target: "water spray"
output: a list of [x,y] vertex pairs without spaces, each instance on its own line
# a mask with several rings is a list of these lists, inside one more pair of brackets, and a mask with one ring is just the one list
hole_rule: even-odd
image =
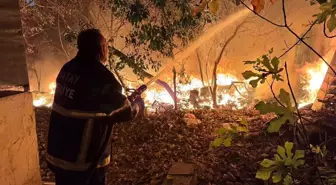
[[[147,82],[136,89],[134,91],[130,96],[134,96],[138,95],[138,96],[146,90],[148,86],[152,85],[156,80],[174,66],[175,63],[184,59],[187,57],[204,43],[208,41],[216,35],[220,33],[225,27],[232,24],[236,21],[246,16],[251,13],[248,9],[243,9],[232,15],[228,17],[228,18],[206,30],[206,33],[203,34],[188,46],[181,51],[175,54],[176,55],[172,58],[167,60],[168,65],[166,67],[153,77]],[[139,94],[140,90],[142,92]]]

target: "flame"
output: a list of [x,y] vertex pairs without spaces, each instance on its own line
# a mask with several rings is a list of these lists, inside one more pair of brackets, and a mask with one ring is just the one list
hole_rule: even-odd
[[[217,75],[217,82],[218,86],[224,87],[224,90],[222,89],[217,92],[218,105],[222,106],[233,105],[238,109],[243,108],[247,104],[242,102],[242,98],[243,100],[247,94],[248,79],[242,83],[235,84],[236,89],[231,85],[240,80],[233,75],[229,74],[223,74],[221,73]],[[301,99],[299,106],[300,108],[315,101],[317,94],[324,79],[324,77],[328,69],[327,65],[323,61],[319,61],[316,65],[312,66],[306,66],[304,69],[304,74],[302,79],[305,83],[303,89],[307,95]],[[200,93],[201,88],[208,87],[208,83],[203,84],[201,80],[195,77],[191,77],[190,83],[186,84],[177,84],[177,98],[181,101],[187,102],[187,104],[184,104],[182,108],[191,109],[195,108],[189,103],[190,93],[191,90],[198,90]],[[144,92],[144,97],[143,97],[147,107],[150,107],[156,102],[173,105],[174,101],[170,95],[167,91],[161,88],[151,88]],[[46,94],[39,94],[35,96],[33,103],[35,107],[45,106],[50,107],[53,101],[53,96],[55,93],[56,85],[55,81],[49,84],[49,92]],[[206,106],[212,108],[213,104],[211,99],[211,95],[208,97],[200,97],[199,102],[200,106]],[[134,84],[128,82],[127,84],[128,88],[134,88]],[[331,58],[333,52],[329,52],[326,58]],[[211,80],[209,83],[211,84]]]
[[56,84],[57,83],[53,82],[48,85],[49,87],[49,92],[46,94],[40,93],[42,94],[36,94],[33,101],[33,105],[36,107],[47,106],[45,107],[50,107],[52,106],[53,98],[54,93],[55,95]]
[[[303,75],[302,80],[307,83],[303,86],[303,90],[306,91],[306,96],[302,98],[299,104],[299,107],[304,107],[304,106],[312,103],[316,100],[318,92],[323,82],[325,76],[328,70],[328,67],[321,59],[315,66],[309,67],[305,71],[306,75]],[[333,53],[331,50],[325,57],[327,60],[332,58]]]
[[49,84],[49,88],[50,92],[48,92],[52,95],[54,95],[55,94],[56,84],[57,83],[53,82]]
[[[239,108],[241,108],[245,105],[241,103],[242,94],[246,94],[247,90],[243,87],[238,85],[236,86],[238,91],[234,89],[232,93],[232,88],[227,90],[222,90],[217,93],[218,99],[218,105],[227,105],[232,104]],[[191,77],[190,83],[186,84],[177,84],[177,91],[178,89],[177,97],[178,99],[187,103],[183,105],[183,108],[187,108],[190,109],[195,108],[189,103],[190,90],[198,90],[199,93],[201,89],[208,86],[206,82],[204,86],[201,80],[195,77]],[[144,92],[144,100],[147,107],[150,107],[156,102],[173,105],[174,101],[170,95],[167,91],[161,88],[151,88]],[[52,104],[52,99],[55,92],[56,87],[56,83],[53,82],[49,84],[49,92],[46,94],[38,94],[34,99],[33,103],[35,107],[45,106],[50,107]],[[217,84],[220,86],[228,86],[228,87],[238,80],[238,78],[230,74],[223,74],[221,73],[217,75]],[[199,106],[205,106],[212,107],[211,95],[207,98],[200,98]],[[134,88],[133,83],[127,83],[128,88]]]
[[[242,100],[244,94],[246,95],[247,91],[244,86],[236,85],[238,91],[236,90],[232,93],[232,86],[229,90],[229,86],[238,81],[238,78],[230,74],[223,74],[221,73],[217,75],[217,85],[222,86],[227,86],[228,89],[217,92],[218,105],[222,105],[224,106],[229,104],[234,105],[238,108],[243,108],[243,103],[241,103],[241,98]],[[200,93],[201,88],[208,87],[208,83],[203,84],[201,80],[195,77],[191,77],[191,82],[187,84],[177,84],[177,91],[178,89],[177,97],[179,100],[187,102],[189,101],[190,93],[191,90],[198,90]],[[169,93],[162,89],[158,90],[154,89],[150,89],[145,92],[145,101],[148,107],[155,102],[159,102],[169,104],[174,104],[173,100]],[[213,105],[210,93],[208,97],[199,97],[199,102],[200,106],[212,107]],[[182,108],[193,109],[194,107],[189,103],[187,103],[182,106]]]
[[229,74],[218,74],[217,77],[217,84],[220,85],[231,85],[234,81],[238,81],[239,80],[235,77]]
[[36,107],[38,107],[46,105],[47,99],[45,96],[41,96],[43,97],[40,97],[36,99],[33,100],[33,105]]

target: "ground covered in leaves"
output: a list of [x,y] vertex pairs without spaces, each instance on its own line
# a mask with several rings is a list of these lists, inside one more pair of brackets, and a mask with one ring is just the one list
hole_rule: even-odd
[[[261,115],[256,111],[250,110],[238,110],[236,111],[221,109],[219,110],[196,110],[189,112],[194,114],[199,121],[188,125],[183,118],[185,114],[184,112],[175,113],[173,112],[167,112],[163,114],[154,114],[146,116],[144,119],[133,122],[118,124],[114,126],[113,134],[113,156],[109,171],[109,183],[115,185],[126,185],[141,184],[158,185],[162,183],[169,169],[174,162],[190,162],[197,165],[199,185],[250,185],[265,184],[261,181],[254,178],[260,162],[266,157],[272,158],[276,150],[276,146],[279,142],[277,136],[266,133],[266,125],[273,117]],[[225,125],[241,121],[242,119],[246,119],[248,123],[250,131],[248,135],[232,142],[232,146],[229,148],[224,147],[214,148],[210,147],[210,143],[215,139],[215,131]],[[50,110],[47,108],[36,108],[37,130],[40,154],[41,174],[44,181],[53,181],[53,175],[47,168],[45,158],[48,126]]]

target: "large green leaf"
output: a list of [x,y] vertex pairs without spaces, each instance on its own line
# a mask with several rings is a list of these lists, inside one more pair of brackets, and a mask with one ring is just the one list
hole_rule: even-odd
[[291,100],[290,98],[290,94],[288,92],[281,88],[280,91],[279,97],[280,101],[286,105],[288,107],[286,108],[291,108],[292,106]]
[[256,178],[259,179],[264,180],[268,180],[270,177],[273,170],[272,170],[268,168],[262,168],[258,170],[256,174]]
[[275,165],[275,161],[268,159],[264,159],[260,164],[261,166],[267,168],[273,165]]
[[223,140],[223,145],[226,147],[230,147],[231,145],[232,137],[230,134],[228,137]]
[[280,146],[277,147],[277,153],[282,157],[280,158],[285,159],[286,157],[286,153],[285,155],[286,152],[284,147]]
[[284,147],[282,146],[278,146],[277,148],[277,152],[274,156],[274,160],[266,159],[265,159],[260,163],[261,167],[258,171],[256,175],[256,177],[263,180],[268,180],[272,175],[272,182],[276,184],[282,183],[286,185],[291,185],[292,183],[291,172],[296,173],[294,170],[303,165],[305,161],[302,159],[295,160],[297,159],[295,157],[299,158],[303,158],[304,157],[304,153],[300,150],[296,150],[294,156],[292,151],[294,147],[294,143],[290,142],[285,142]]
[[273,72],[274,70],[274,69],[271,65],[270,60],[267,55],[264,55],[262,56],[263,60],[261,61],[261,65],[262,63],[268,70],[269,71]]
[[292,164],[295,169],[299,166],[300,166],[304,165],[305,161],[306,160],[300,159],[295,161],[294,159],[292,162]]
[[282,114],[283,114],[283,108],[276,103],[275,102],[273,103],[266,103],[262,101],[258,103],[255,106],[256,109],[260,111],[261,114],[276,113],[277,115]]
[[262,79],[259,78],[258,79],[250,80],[249,83],[253,88],[256,88],[258,86],[258,82]]
[[317,19],[319,24],[324,23],[322,22],[326,21],[327,17],[328,19],[329,13],[330,12],[323,12],[319,14],[317,14]]
[[290,175],[291,174],[287,174],[283,181],[283,185],[292,185],[293,183],[293,181]]
[[238,133],[239,132],[245,132],[245,133],[249,132],[249,131],[247,127],[239,126],[237,128]]
[[277,162],[282,162],[284,160],[280,158],[282,157],[279,156],[279,154],[274,154],[274,157]]
[[282,174],[284,173],[284,169],[282,168],[278,169],[272,176],[272,181],[273,183],[277,183],[281,181],[282,179]]
[[226,128],[221,128],[217,130],[217,133],[221,135],[222,135],[228,132],[228,129]]
[[285,163],[283,163],[287,166],[291,166],[296,162],[291,159],[293,158],[286,158],[285,161]]
[[335,14],[333,13],[331,13],[329,20],[327,22],[327,26],[329,31],[332,32],[336,27],[336,21]]
[[292,158],[293,156],[292,150],[294,145],[294,143],[290,142],[287,141],[285,144],[286,153],[288,158]]
[[285,116],[283,116],[279,118],[271,121],[269,126],[267,130],[270,133],[274,133],[279,132],[280,129],[282,125],[286,123],[287,119]]
[[212,142],[212,146],[217,147],[219,147],[223,142],[223,138],[217,138]]
[[[282,125],[286,123],[287,121],[292,124],[294,124],[295,118],[291,111],[286,108],[279,105],[276,102],[272,103],[266,103],[262,101],[255,105],[255,108],[260,111],[261,114],[274,113],[278,115],[279,117],[280,118],[271,121],[268,130],[271,133],[278,132]],[[284,100],[285,96],[286,95],[282,94],[283,97],[282,97]]]
[[257,77],[260,76],[256,73],[252,71],[249,70],[242,73],[242,74],[244,78],[245,79],[249,79],[253,77]]
[[279,70],[279,66],[280,60],[276,57],[274,57],[271,61],[272,66],[273,64],[274,70],[273,72],[277,72]]
[[304,150],[296,150],[293,158],[296,159],[294,160],[300,159],[305,157],[305,153]]

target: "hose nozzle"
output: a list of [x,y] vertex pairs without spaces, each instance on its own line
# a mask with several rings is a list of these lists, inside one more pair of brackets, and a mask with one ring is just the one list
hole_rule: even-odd
[[138,88],[129,96],[128,97],[129,101],[133,102],[136,99],[141,96],[142,93],[147,90],[147,86],[143,84],[144,85],[142,85]]

